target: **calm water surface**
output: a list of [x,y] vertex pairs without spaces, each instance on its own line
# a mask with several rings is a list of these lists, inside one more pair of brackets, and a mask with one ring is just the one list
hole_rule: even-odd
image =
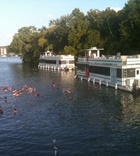
[[[99,86],[93,87],[95,84],[86,82],[79,79],[74,79],[75,72],[61,72],[38,69],[22,63],[19,58],[0,58],[0,87],[5,88],[9,85],[12,86],[12,90],[7,92],[1,91],[0,94],[0,105],[3,109],[4,113],[0,117],[0,156],[54,156],[55,154],[53,148],[53,141],[56,140],[56,145],[58,148],[58,155],[61,156],[140,156],[140,95],[134,95],[119,90],[115,91],[114,89],[103,86]],[[25,89],[20,97],[13,96],[12,92],[14,89],[18,90],[25,85],[36,88],[36,92],[26,93]],[[71,95],[64,92],[68,87],[71,91]],[[18,111],[16,115],[11,112],[15,107]],[[55,82],[56,87],[52,87],[52,82]],[[39,97],[34,96],[35,93],[39,93]],[[3,101],[5,96],[7,97],[7,102]]]

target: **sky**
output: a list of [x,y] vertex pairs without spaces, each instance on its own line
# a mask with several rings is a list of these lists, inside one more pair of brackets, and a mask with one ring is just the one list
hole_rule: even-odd
[[42,28],[42,26],[44,26],[48,28],[49,21],[52,19],[56,19],[62,17],[60,16],[70,15],[75,8],[79,8],[81,12],[85,13],[85,14],[92,9],[92,10],[97,9],[101,11],[102,11],[109,7],[109,8],[113,9],[118,10],[122,9],[128,1],[129,0],[0,0],[0,46],[4,46],[8,45],[12,42],[13,36],[13,35],[19,31],[17,30],[25,26],[27,27],[30,26],[34,26],[37,28]]

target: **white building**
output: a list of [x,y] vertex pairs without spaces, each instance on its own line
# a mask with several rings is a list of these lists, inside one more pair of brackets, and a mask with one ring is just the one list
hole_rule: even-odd
[[0,46],[0,56],[6,56],[7,54],[7,50],[8,46]]

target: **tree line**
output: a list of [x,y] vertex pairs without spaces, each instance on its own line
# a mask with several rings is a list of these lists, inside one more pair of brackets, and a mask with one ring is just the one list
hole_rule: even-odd
[[58,19],[54,20],[50,20],[49,25],[49,29],[44,26],[41,28],[36,28],[35,26],[23,27],[19,29],[17,33],[13,37],[13,39],[9,47],[9,51],[13,52],[16,54],[20,54],[24,62],[28,62],[37,63],[39,59],[40,53],[45,51],[50,50],[54,52],[54,54],[73,54],[77,59],[79,55],[82,55],[81,49],[87,49],[93,47],[104,48],[104,55],[108,54],[112,55],[118,53],[116,52],[121,52],[121,54],[133,54],[140,53],[140,0],[129,0],[120,11],[116,12],[115,10],[108,8],[102,11],[98,10],[89,10],[86,15],[77,8],[76,8],[70,13],[72,14],[62,16]]

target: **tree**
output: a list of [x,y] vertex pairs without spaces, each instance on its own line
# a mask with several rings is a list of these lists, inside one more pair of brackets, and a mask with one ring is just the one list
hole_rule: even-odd
[[70,23],[69,25],[70,29],[68,37],[68,45],[74,48],[76,52],[75,57],[77,58],[81,49],[85,48],[86,42],[86,37],[88,29],[88,22],[86,18],[85,17],[84,13],[80,12],[80,10],[78,9],[74,9],[70,15]]
[[136,54],[136,51],[140,52],[140,1],[138,0],[129,0],[128,3],[127,5],[126,3],[121,13],[122,19],[121,24],[120,22],[120,27],[121,41],[123,45],[124,48],[129,52],[135,52]]
[[18,30],[18,33],[15,34],[11,43],[10,47],[11,51],[13,51],[17,54],[21,54],[21,58],[22,58],[24,62],[34,62],[37,58],[38,60],[39,55],[39,51],[38,40],[40,36],[40,32],[33,26],[29,26],[31,27],[23,27]]
[[87,37],[86,41],[87,45],[86,47],[90,48],[91,47],[98,47],[102,46],[101,41],[101,36],[100,32],[101,28],[101,23],[102,19],[100,17],[101,12],[98,10],[90,10],[89,12],[88,10],[86,17],[88,21],[88,26]]
[[50,28],[48,29],[48,33],[47,33],[45,38],[49,40],[48,41],[49,45],[53,45],[53,50],[55,54],[64,53],[64,48],[66,44],[67,46],[68,42],[69,26],[69,16],[64,16],[60,17],[60,19],[52,20],[51,19],[49,26],[50,24]]
[[14,35],[13,40],[10,46],[11,51],[13,51],[17,54],[21,53],[22,57],[25,62],[34,62],[39,58],[40,52],[48,50],[52,50],[56,54],[72,54],[75,56],[76,60],[81,53],[81,49],[85,49],[96,46],[100,48],[104,47],[106,54],[116,54],[119,50],[123,54],[125,52],[130,53],[135,52],[140,52],[140,38],[139,40],[140,32],[140,0],[129,0],[123,9],[117,12],[115,10],[108,8],[103,11],[95,10],[89,10],[86,15],[77,8],[74,9],[71,14],[66,16],[62,16],[58,19],[50,21],[49,28],[44,27],[38,29],[33,26],[27,27],[23,27]]

